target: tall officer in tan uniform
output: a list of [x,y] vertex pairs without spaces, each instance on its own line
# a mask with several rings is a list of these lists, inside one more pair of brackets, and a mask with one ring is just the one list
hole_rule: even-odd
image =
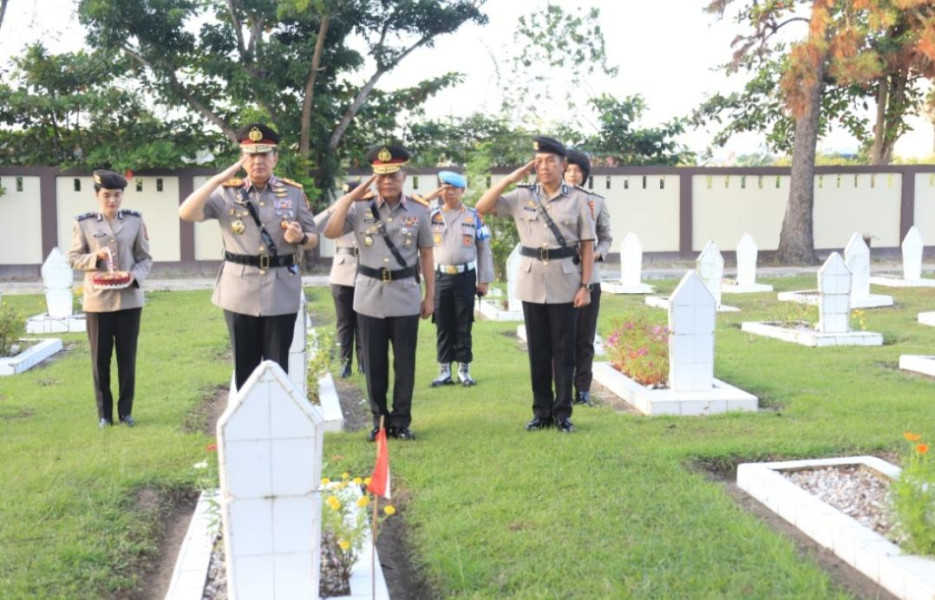
[[[517,297],[522,301],[529,351],[533,396],[533,419],[526,424],[527,431],[535,431],[555,425],[559,432],[570,433],[574,430],[571,420],[576,308],[589,304],[593,262],[594,222],[587,203],[587,195],[564,182],[562,176],[566,163],[566,151],[561,142],[541,136],[534,138],[535,159],[498,182],[483,194],[476,206],[479,213],[514,217],[521,243],[521,256],[516,287]],[[522,181],[535,170],[539,182],[533,185],[521,185],[514,191],[504,194],[507,188]]]
[[[336,239],[329,279],[329,283],[336,311],[336,330],[340,351],[341,370],[340,377],[345,379],[351,375],[351,367],[355,344],[357,354],[358,372],[363,373],[362,348],[360,332],[357,321],[357,316],[353,309],[354,283],[356,277],[358,249],[356,238],[353,233],[348,233]],[[333,205],[314,217],[316,228],[323,230],[334,209]],[[346,194],[361,184],[360,180],[345,183],[342,191]]]
[[[363,343],[365,372],[373,424],[368,440],[373,441],[378,433],[381,416],[385,419],[388,434],[399,439],[413,439],[411,407],[415,378],[415,365],[419,318],[428,318],[433,312],[434,285],[433,244],[426,202],[402,194],[405,173],[401,170],[410,157],[405,149],[398,146],[372,146],[365,158],[372,166],[374,175],[337,201],[323,234],[332,240],[353,231],[359,247],[358,272],[355,284],[354,309],[357,313]],[[394,388],[392,410],[388,408],[387,399],[389,376],[389,344],[393,347]],[[375,182],[378,195],[368,200],[366,195]],[[421,298],[420,263],[426,294]]]
[[575,390],[575,403],[590,405],[590,389],[593,377],[592,368],[594,353],[594,344],[601,299],[600,271],[596,263],[603,262],[610,251],[613,240],[611,230],[610,217],[604,197],[583,188],[589,177],[591,166],[588,156],[582,152],[569,149],[567,159],[568,164],[564,173],[565,181],[588,194],[588,204],[596,225],[596,243],[594,253],[595,264],[592,270],[592,277],[588,283],[592,284],[590,304],[579,309],[576,327],[576,353],[574,382]]
[[442,186],[426,196],[425,201],[441,196],[442,205],[432,205],[430,220],[433,233],[436,278],[433,319],[437,329],[437,359],[439,363],[439,374],[431,384],[432,387],[453,384],[451,373],[451,361],[459,362],[458,377],[463,386],[470,386],[477,383],[469,371],[472,360],[472,326],[474,318],[474,297],[486,295],[494,275],[493,258],[489,243],[490,232],[475,209],[464,205],[461,201],[466,188],[466,177],[451,171],[440,171],[438,177]]
[[[254,123],[243,128],[238,135],[242,154],[238,161],[209,180],[185,199],[179,208],[180,217],[186,221],[219,220],[224,248],[224,261],[217,278],[212,302],[224,310],[234,356],[236,385],[239,389],[262,360],[275,360],[288,372],[288,356],[293,336],[295,321],[302,299],[300,274],[296,259],[307,248],[314,248],[319,241],[301,184],[273,175],[277,160],[278,134],[264,124]],[[232,179],[242,167],[248,173],[245,179]]]
[[[73,227],[72,242],[68,256],[72,268],[84,271],[83,300],[92,364],[92,371],[100,428],[113,424],[113,397],[110,387],[111,357],[116,347],[119,389],[117,408],[119,421],[131,427],[135,424],[132,413],[135,390],[135,369],[138,337],[144,296],[140,286],[149,274],[152,264],[147,231],[140,213],[120,208],[128,180],[113,171],[95,170],[93,176],[95,193],[100,205],[100,212],[89,212],[77,217]],[[107,268],[109,258],[115,271],[130,272],[131,284],[124,289],[97,289],[92,282],[92,275]]]

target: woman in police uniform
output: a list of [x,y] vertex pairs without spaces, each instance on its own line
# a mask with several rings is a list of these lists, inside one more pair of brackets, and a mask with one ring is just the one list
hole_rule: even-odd
[[[89,212],[77,217],[74,226],[69,258],[72,268],[85,272],[83,302],[92,362],[92,370],[100,428],[113,424],[113,397],[110,387],[110,366],[113,352],[116,347],[119,388],[117,408],[119,421],[131,427],[135,425],[132,413],[134,396],[137,343],[144,297],[140,286],[150,272],[152,261],[146,229],[140,213],[120,208],[128,180],[113,171],[97,170],[93,174],[95,194],[100,206],[100,212]],[[122,289],[98,289],[91,280],[95,273],[107,269],[109,260],[115,270],[129,272],[131,285]]]

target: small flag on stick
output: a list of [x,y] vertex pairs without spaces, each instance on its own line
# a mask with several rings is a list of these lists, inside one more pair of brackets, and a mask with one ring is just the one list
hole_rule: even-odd
[[377,451],[376,465],[372,474],[370,483],[367,489],[377,496],[380,496],[388,500],[391,498],[389,461],[387,441],[385,428],[381,427],[376,437]]

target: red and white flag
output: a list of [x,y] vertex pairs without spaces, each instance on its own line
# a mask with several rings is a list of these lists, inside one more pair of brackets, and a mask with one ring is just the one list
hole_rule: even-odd
[[371,492],[388,500],[391,498],[389,460],[386,432],[385,428],[381,428],[378,433],[375,439],[377,447],[377,455],[376,464],[367,489]]

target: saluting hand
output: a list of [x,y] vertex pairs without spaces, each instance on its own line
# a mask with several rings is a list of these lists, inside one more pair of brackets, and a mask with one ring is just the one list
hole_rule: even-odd
[[372,191],[371,189],[377,178],[377,174],[372,174],[368,179],[351,191],[351,195],[355,195],[354,200],[358,201],[365,200],[368,192]]
[[511,173],[507,178],[513,183],[518,183],[523,180],[529,175],[535,172],[535,160],[531,160],[530,162]]
[[577,308],[589,305],[591,301],[591,297],[590,293],[586,288],[580,287],[577,291],[574,298],[573,302],[573,306]]
[[241,155],[238,161],[237,161],[226,169],[222,174],[222,178],[226,180],[231,178],[238,173],[241,169],[246,159],[246,155]]

